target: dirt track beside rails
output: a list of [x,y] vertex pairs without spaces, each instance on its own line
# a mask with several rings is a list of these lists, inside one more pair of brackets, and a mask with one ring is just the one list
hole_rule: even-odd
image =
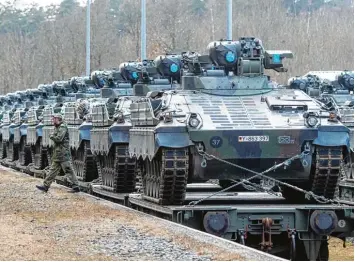
[[146,218],[142,215],[132,211],[117,208],[113,209],[106,205],[101,205],[102,200],[88,197],[82,193],[76,194],[67,193],[65,189],[53,183],[50,193],[44,193],[37,190],[34,185],[41,183],[41,179],[34,178],[20,173],[5,171],[0,166],[0,260],[246,260],[243,256],[233,251],[229,252],[212,244],[210,245],[193,239],[186,235],[173,233],[173,229]]

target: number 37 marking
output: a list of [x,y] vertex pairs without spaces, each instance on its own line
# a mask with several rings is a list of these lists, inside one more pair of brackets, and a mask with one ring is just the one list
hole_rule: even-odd
[[218,136],[215,136],[210,139],[210,143],[211,147],[216,148],[218,148],[222,146],[223,144],[223,140],[222,138]]

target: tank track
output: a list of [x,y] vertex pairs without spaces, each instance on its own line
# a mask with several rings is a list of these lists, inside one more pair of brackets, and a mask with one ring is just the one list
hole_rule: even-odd
[[0,159],[5,159],[7,155],[6,147],[5,142],[1,141],[0,144]]
[[152,161],[146,160],[143,172],[143,198],[149,201],[157,203],[160,205],[181,205],[185,199],[187,182],[189,170],[189,154],[188,148],[183,148],[181,149],[161,149],[159,153],[154,158]]
[[329,147],[317,146],[315,150],[316,155],[315,164],[315,170],[313,178],[311,190],[314,194],[322,196],[326,198],[333,199],[337,197],[339,190],[339,181],[340,183],[343,161],[343,151],[342,147]]
[[46,157],[45,158],[47,151],[46,153],[46,149],[43,148],[41,141],[42,138],[39,138],[35,145],[31,145],[31,153],[33,165],[35,169],[42,170],[47,166]]
[[18,149],[19,145],[15,144],[14,143],[13,141],[10,141],[6,142],[6,149],[7,155],[6,159],[11,162],[18,160]]
[[137,167],[136,180],[136,187],[137,187],[141,188],[139,190],[143,187],[142,169],[143,168]]
[[47,146],[46,151],[47,155],[46,153],[48,165],[49,167],[51,162],[52,156],[52,149],[48,147]]
[[94,156],[91,152],[90,143],[89,141],[83,141],[81,146],[76,150],[75,149],[72,155],[73,157],[73,164],[75,173],[79,181],[88,182],[90,182],[98,177],[97,167],[96,162],[94,158]]
[[18,154],[19,156],[19,161],[20,165],[24,166],[28,166],[33,160],[31,152],[31,146],[27,145],[26,140],[26,136],[23,136],[20,141]]
[[102,185],[102,169],[100,163],[99,157],[95,155],[94,154],[94,158],[96,165],[98,177],[91,182],[93,184],[98,184]]
[[136,166],[137,166],[135,158],[130,158],[127,144],[123,144],[119,145],[113,145],[112,151],[107,155],[98,155],[99,163],[98,169],[101,174],[101,187],[105,190],[114,192],[119,193],[129,193],[134,192],[136,183]]

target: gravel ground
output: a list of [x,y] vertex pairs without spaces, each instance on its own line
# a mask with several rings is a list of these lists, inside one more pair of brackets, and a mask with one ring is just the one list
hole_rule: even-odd
[[353,243],[349,242],[347,242],[346,246],[344,249],[342,240],[335,238],[330,238],[329,242],[329,261],[354,261],[354,247]]
[[190,260],[199,260],[203,261],[218,260],[275,260],[266,257],[255,251],[238,249],[235,244],[216,240],[211,237],[197,234],[182,227],[172,227],[169,222],[127,209],[114,204],[82,193],[76,194],[67,193],[65,188],[54,183],[49,193],[41,192],[35,188],[35,184],[40,184],[42,180],[19,173],[9,171],[0,166],[0,244],[0,260]]

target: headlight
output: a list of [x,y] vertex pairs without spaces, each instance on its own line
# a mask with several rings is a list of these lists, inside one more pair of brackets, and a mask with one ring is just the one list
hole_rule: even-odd
[[190,118],[189,123],[190,126],[194,128],[198,127],[198,126],[200,123],[200,121],[196,118]]
[[318,119],[319,115],[317,113],[313,112],[305,112],[303,115],[305,123],[306,126],[311,127],[315,127],[318,123]]
[[318,121],[318,120],[315,116],[311,116],[307,118],[307,124],[311,127],[313,127],[317,125]]

